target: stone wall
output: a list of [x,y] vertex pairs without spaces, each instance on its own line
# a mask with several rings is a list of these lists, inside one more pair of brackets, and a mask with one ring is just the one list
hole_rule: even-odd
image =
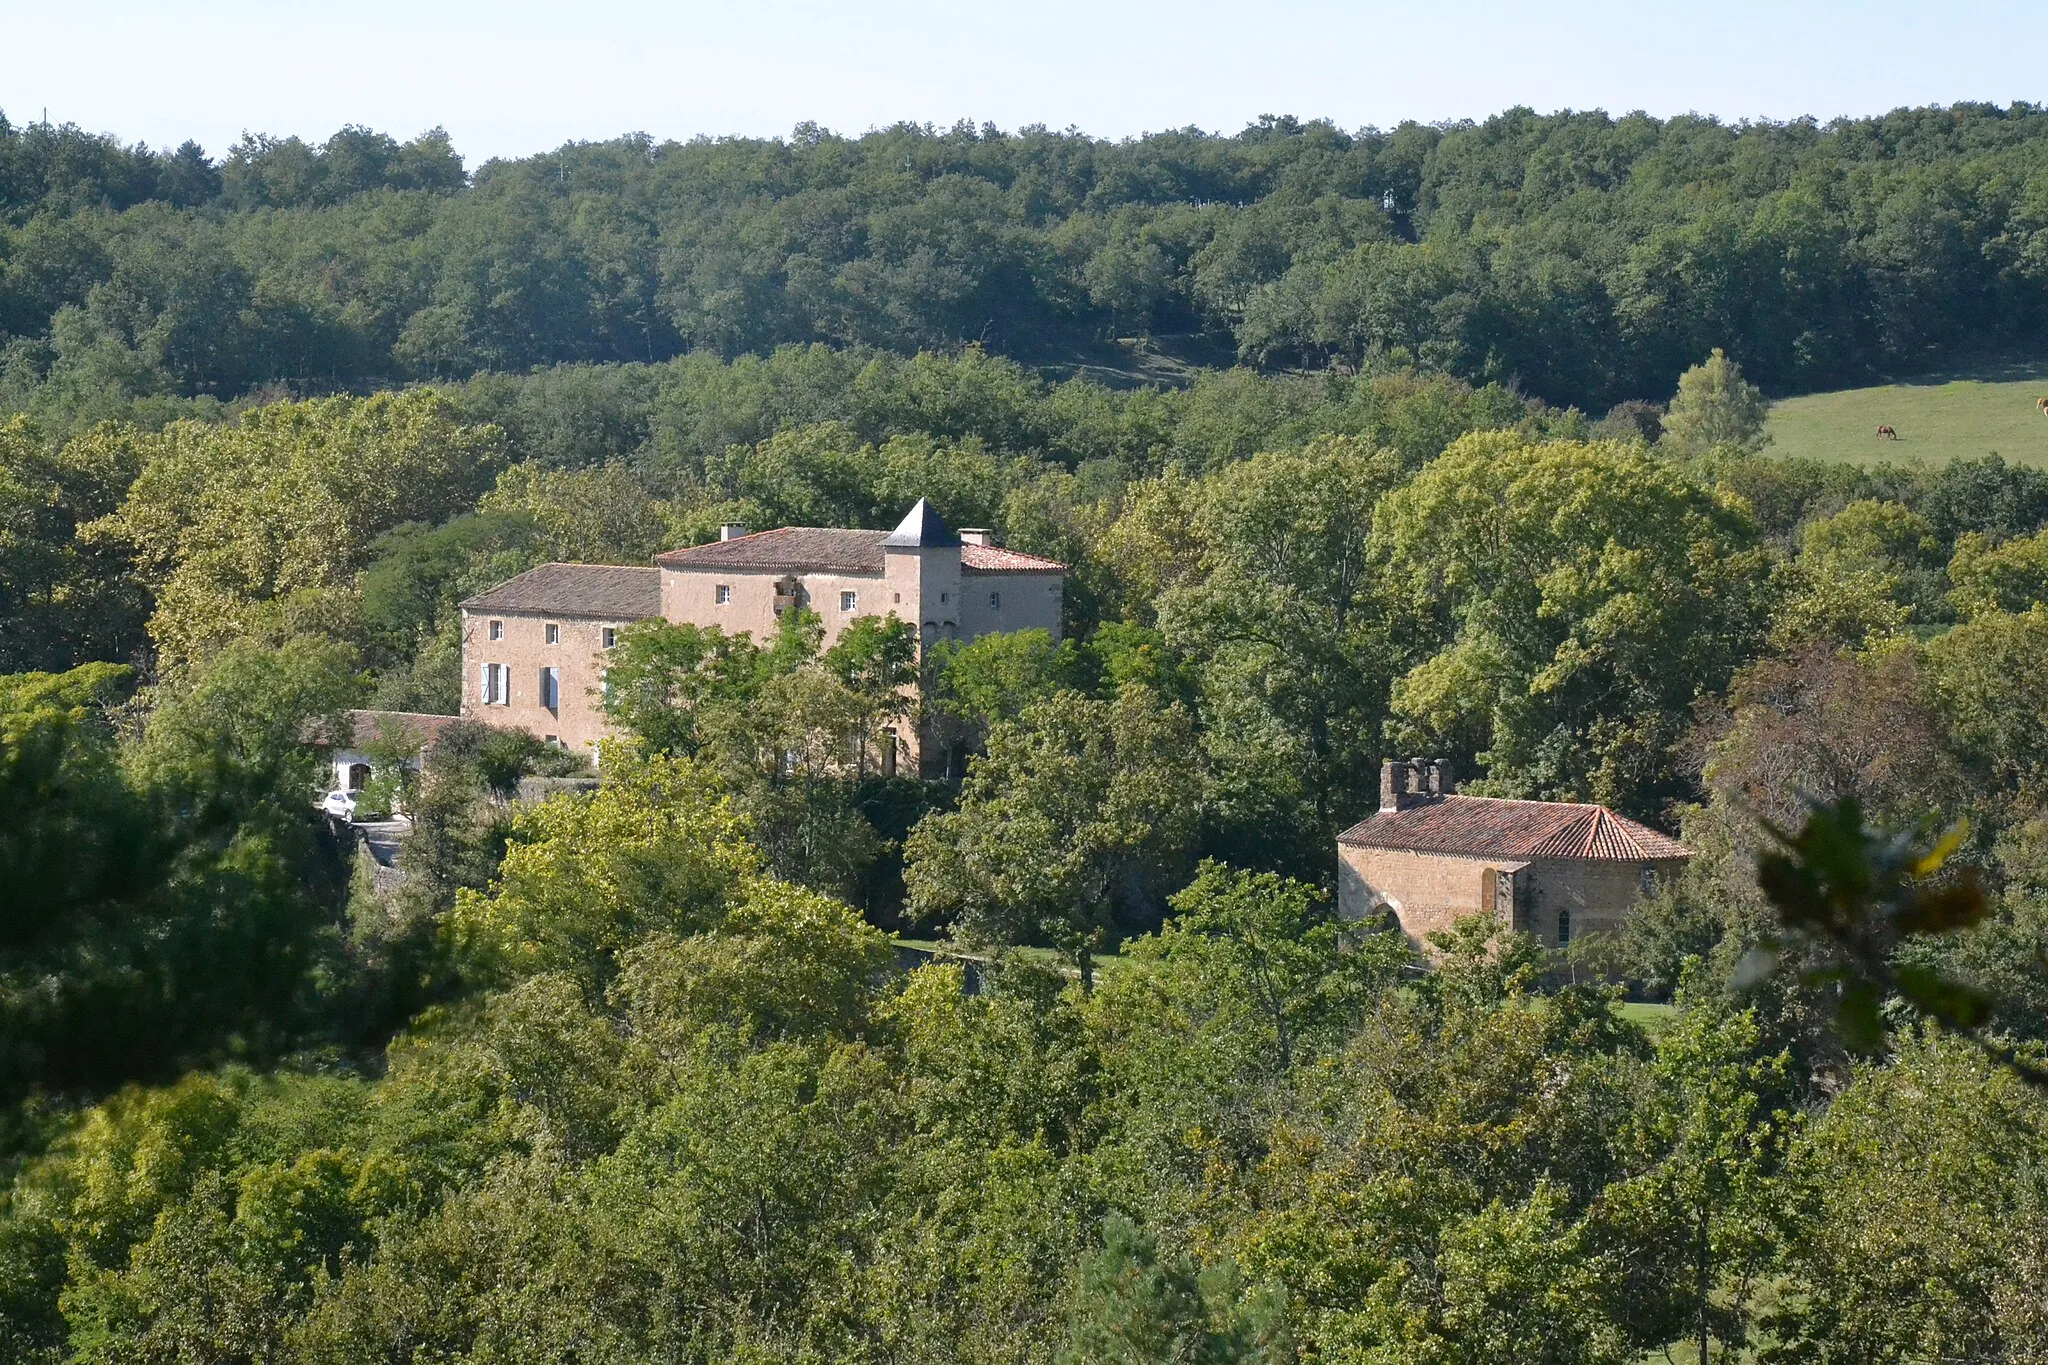
[[1491,893],[1495,873],[1517,874],[1523,886],[1523,928],[1549,947],[1558,947],[1559,912],[1570,912],[1571,936],[1617,930],[1631,907],[1651,885],[1676,875],[1684,860],[1629,862],[1582,859],[1517,860],[1339,845],[1338,908],[1343,917],[1362,920],[1383,904],[1393,910],[1407,936],[1421,948],[1428,933],[1449,929],[1456,920],[1475,914],[1496,912]]
[[1062,633],[1063,575],[1047,572],[1006,572],[991,570],[964,570],[960,579],[961,609],[958,616],[961,638],[970,640],[989,633],[1044,629],[1057,641]]
[[[499,611],[466,611],[462,613],[463,670],[461,716],[504,728],[521,728],[587,755],[611,732],[601,709],[604,629],[622,630],[630,621]],[[488,662],[509,667],[509,700],[504,703],[484,703],[481,667]],[[552,710],[542,705],[539,670],[550,665],[559,671],[559,704]],[[546,643],[546,627],[551,624],[559,627],[557,644]],[[502,622],[502,638],[489,640],[489,623]]]

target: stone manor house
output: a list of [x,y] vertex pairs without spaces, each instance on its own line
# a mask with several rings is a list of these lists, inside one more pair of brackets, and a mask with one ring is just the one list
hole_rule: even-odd
[[[827,645],[861,616],[892,615],[917,627],[921,644],[1036,628],[1060,636],[1064,565],[1000,547],[989,530],[951,530],[924,499],[890,532],[789,526],[755,533],[726,525],[715,542],[662,553],[648,567],[548,563],[460,603],[463,665],[462,717],[530,732],[566,748],[591,753],[610,730],[601,703],[606,658],[626,626],[652,617],[768,638],[782,612],[807,606],[821,617]],[[1459,795],[1448,761],[1416,759],[1383,764],[1379,809],[1337,837],[1339,911],[1352,920],[1391,918],[1417,946],[1466,915],[1488,914],[1556,949],[1585,933],[1616,929],[1634,902],[1669,881],[1693,854],[1681,843],[1601,806]],[[364,736],[402,731],[425,747],[454,718],[359,712],[350,717],[351,734],[329,744],[337,787],[359,788],[370,771]],[[908,725],[883,755],[883,771],[918,770],[925,748]]]
[[[1060,636],[1064,565],[1000,547],[987,529],[952,530],[922,498],[892,532],[789,526],[750,534],[740,525],[726,525],[715,542],[662,553],[647,567],[550,563],[524,573],[460,603],[463,668],[462,716],[498,726],[522,728],[566,748],[592,753],[609,731],[601,700],[606,655],[625,626],[650,617],[749,634],[765,642],[783,611],[808,606],[823,622],[827,645],[860,616],[893,616],[917,626],[922,644],[1038,627]],[[903,733],[883,765],[915,764],[921,751],[915,733]]]

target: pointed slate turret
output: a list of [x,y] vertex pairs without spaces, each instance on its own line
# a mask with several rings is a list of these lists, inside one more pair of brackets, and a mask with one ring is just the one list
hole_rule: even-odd
[[946,524],[925,498],[921,498],[894,530],[882,543],[884,549],[918,549],[958,547],[961,543],[958,537]]

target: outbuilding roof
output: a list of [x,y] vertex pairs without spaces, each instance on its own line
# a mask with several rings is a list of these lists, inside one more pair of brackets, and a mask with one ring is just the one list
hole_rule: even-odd
[[538,613],[629,621],[660,615],[660,571],[650,567],[554,563],[536,567],[460,603],[464,610]]
[[1659,861],[1691,858],[1693,852],[1677,840],[1599,805],[1450,795],[1430,799],[1401,810],[1379,810],[1340,835],[1339,844],[1418,852],[1525,859],[1556,858],[1607,861]]
[[407,742],[423,748],[437,741],[444,730],[462,721],[462,717],[436,714],[355,709],[344,712],[335,720],[311,722],[302,737],[309,743],[333,748],[350,749],[377,742]]

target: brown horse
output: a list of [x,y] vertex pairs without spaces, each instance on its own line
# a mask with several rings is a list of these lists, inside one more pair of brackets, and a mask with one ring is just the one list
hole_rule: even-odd
[[2048,417],[2048,396],[2037,398],[2037,409],[2041,412],[2044,417]]
[[1895,440],[1900,439],[1895,429],[1887,424],[1880,424],[1876,430],[1877,438]]

